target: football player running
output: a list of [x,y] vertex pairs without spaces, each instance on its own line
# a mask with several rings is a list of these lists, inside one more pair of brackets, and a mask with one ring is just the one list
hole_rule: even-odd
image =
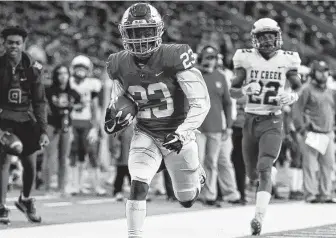
[[126,204],[126,212],[129,238],[143,238],[143,226],[146,215],[146,198],[151,180],[158,170],[163,160],[171,177],[175,195],[182,206],[187,208],[191,207],[197,198],[205,181],[205,174],[199,162],[197,145],[195,141],[195,130],[200,126],[207,114],[210,107],[208,91],[200,71],[194,68],[195,60],[192,49],[187,45],[173,44],[169,45],[161,44],[164,24],[160,15],[154,7],[146,3],[136,3],[127,9],[123,16],[119,27],[122,37],[123,45],[125,50],[111,55],[108,59],[107,68],[109,76],[113,81],[113,87],[110,104],[106,111],[105,132],[112,134],[125,128],[132,122],[133,116],[116,110],[115,103],[118,97],[127,94],[138,104],[139,111],[136,116],[137,120],[129,154],[129,168],[132,180],[130,197]]
[[259,184],[257,189],[255,217],[252,219],[251,224],[252,235],[260,235],[264,216],[271,197],[272,179],[272,165],[277,158],[281,147],[283,130],[282,121],[282,106],[291,104],[299,98],[297,92],[301,85],[300,79],[298,71],[301,61],[297,52],[287,51],[281,50],[282,42],[281,30],[277,22],[269,18],[262,18],[255,22],[251,33],[253,49],[238,49],[233,58],[234,66],[236,75],[230,91],[232,97],[237,98],[247,95],[247,103],[245,107],[245,124],[243,130],[243,139],[242,143],[243,153],[248,175],[251,180],[258,180]]

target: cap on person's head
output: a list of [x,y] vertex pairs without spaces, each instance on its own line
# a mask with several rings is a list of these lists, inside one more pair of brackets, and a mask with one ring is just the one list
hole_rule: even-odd
[[10,27],[6,27],[1,33],[1,36],[5,39],[10,35],[17,35],[22,36],[23,40],[25,40],[28,34],[28,32],[23,28],[19,26],[8,26]]

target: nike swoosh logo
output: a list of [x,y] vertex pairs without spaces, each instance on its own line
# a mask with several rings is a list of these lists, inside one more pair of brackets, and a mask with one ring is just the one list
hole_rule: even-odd
[[273,124],[280,122],[277,120],[272,122],[275,123]]
[[157,76],[158,76],[162,74],[164,72],[162,71],[154,75]]
[[107,125],[106,128],[106,130],[110,133],[112,133],[115,127],[114,124],[110,129]]

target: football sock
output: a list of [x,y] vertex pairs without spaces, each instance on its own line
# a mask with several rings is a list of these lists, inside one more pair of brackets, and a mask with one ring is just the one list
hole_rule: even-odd
[[271,174],[272,185],[276,185],[277,171],[277,170],[273,165],[272,169]]
[[269,192],[263,191],[259,191],[258,193],[257,191],[256,201],[255,218],[260,221],[262,222],[263,219],[265,215],[267,207],[270,201],[271,195]]
[[298,191],[302,191],[303,189],[303,170],[301,169],[296,169],[297,177],[298,177],[296,183],[296,190]]
[[288,171],[290,171],[291,178],[290,191],[296,192],[297,190],[297,184],[298,176],[297,169],[293,168],[292,168]]
[[146,215],[146,200],[139,201],[135,200],[127,200],[126,207],[126,212],[128,231],[128,237],[131,238],[142,238],[143,228],[144,222]]

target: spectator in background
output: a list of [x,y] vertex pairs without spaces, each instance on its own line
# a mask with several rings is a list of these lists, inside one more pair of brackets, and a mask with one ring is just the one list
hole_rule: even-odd
[[50,187],[51,166],[54,161],[52,159],[53,155],[57,155],[58,163],[58,189],[61,196],[67,195],[65,190],[66,186],[66,162],[70,151],[71,139],[70,141],[71,133],[71,119],[70,114],[73,109],[77,110],[82,107],[80,95],[74,90],[70,86],[69,80],[70,76],[69,68],[65,65],[59,65],[53,70],[52,77],[52,86],[46,90],[46,94],[49,105],[48,125],[49,138],[51,138],[51,143],[46,149],[43,161],[44,166],[44,181],[46,190],[49,191]]
[[[36,174],[36,152],[50,143],[46,132],[47,124],[45,90],[42,83],[41,74],[42,67],[39,63],[35,62],[23,51],[26,38],[28,34],[25,29],[18,27],[8,27],[3,30],[1,34],[4,39],[4,44],[6,51],[5,55],[0,57],[0,86],[1,90],[0,95],[0,129],[14,134],[21,140],[23,147],[22,153],[18,154],[21,160],[23,167],[23,188],[19,197],[15,204],[18,209],[25,214],[30,222],[41,223],[41,217],[37,214],[34,201],[31,197],[31,193]],[[8,209],[5,207],[9,174],[10,159],[6,153],[1,152],[0,157],[1,168],[0,175],[0,223],[9,223],[8,213]]]
[[[211,103],[211,108],[206,118],[200,128],[201,134],[197,136],[197,140],[199,148],[199,154],[201,162],[204,164],[204,169],[207,175],[207,179],[201,193],[201,198],[206,205],[219,207],[221,206],[216,199],[217,199],[217,179],[219,179],[219,184],[223,194],[227,194],[230,200],[235,200],[240,199],[234,181],[234,172],[232,168],[231,157],[231,153],[232,145],[231,140],[232,128],[231,130],[232,122],[232,105],[227,82],[223,74],[217,70],[218,50],[214,47],[209,45],[203,48],[198,57],[198,68],[201,70],[209,92]],[[225,122],[222,111],[224,110]]]
[[[323,61],[314,61],[311,68],[311,81],[302,88],[299,100],[293,105],[294,120],[295,126],[300,133],[299,137],[302,144],[303,152],[303,173],[305,200],[310,203],[315,203],[319,202],[326,203],[336,203],[335,199],[332,198],[332,184],[331,175],[333,171],[333,166],[335,161],[334,134],[333,127],[335,123],[336,96],[335,91],[328,88],[326,84],[329,74],[328,65]],[[319,178],[315,173],[319,169]]]
[[99,121],[99,111],[98,96],[101,90],[102,84],[98,79],[89,77],[92,71],[92,62],[87,56],[79,55],[72,60],[71,67],[70,87],[76,91],[80,95],[83,106],[80,110],[73,110],[71,114],[73,121],[73,131],[74,137],[70,154],[70,163],[73,183],[72,186],[72,194],[75,195],[79,193],[87,194],[91,192],[88,188],[84,187],[83,174],[85,167],[86,156],[88,156],[91,167],[88,169],[90,181],[92,181],[93,189],[97,195],[105,195],[106,191],[102,187],[100,183],[100,174],[98,150],[98,141],[100,124]]
[[303,153],[302,153],[305,148],[301,148],[298,139],[297,132],[293,123],[292,113],[292,108],[289,106],[283,106],[284,116],[284,131],[285,137],[283,141],[282,150],[284,147],[284,156],[290,160],[290,166],[289,170],[290,174],[290,187],[289,200],[301,200],[303,197],[302,188],[303,190],[303,180],[302,165]]
[[233,135],[232,133],[233,148],[231,158],[232,162],[234,166],[236,182],[238,190],[240,194],[240,199],[235,202],[240,204],[245,205],[247,202],[245,191],[246,187],[246,173],[245,164],[243,159],[242,146],[242,140],[243,136],[242,131],[245,119],[244,112],[244,107],[247,100],[245,96],[241,98],[236,100],[235,102],[237,110],[237,114],[236,119],[233,123]]

